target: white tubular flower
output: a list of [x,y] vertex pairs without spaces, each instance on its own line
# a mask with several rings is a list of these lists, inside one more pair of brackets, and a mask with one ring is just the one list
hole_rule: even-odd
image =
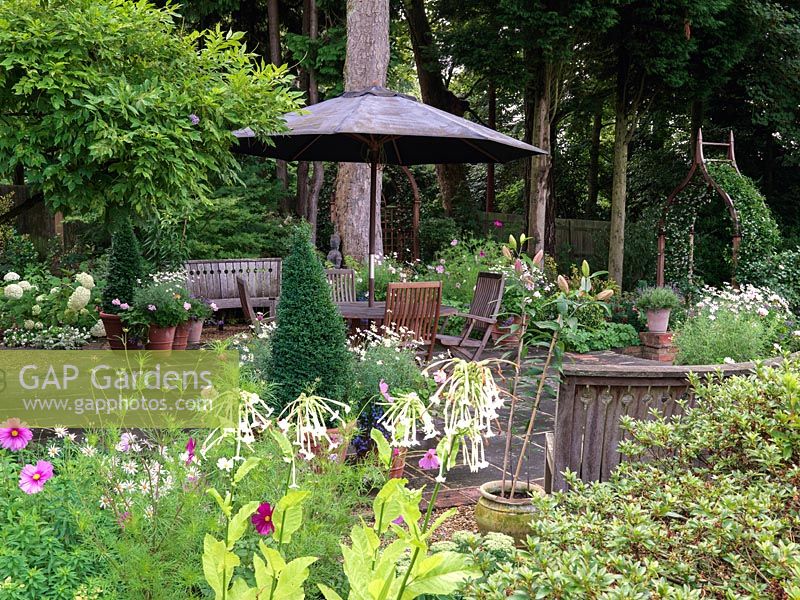
[[9,282],[19,281],[21,279],[20,275],[15,272],[12,271],[5,274],[3,278],[4,281]]
[[420,421],[426,440],[434,437],[437,433],[432,416],[424,403],[415,392],[397,395],[391,403],[381,403],[385,408],[384,414],[379,421],[387,430],[390,434],[390,445],[397,447],[411,447],[419,445],[417,429]]
[[93,277],[89,274],[84,272],[80,272],[75,276],[75,280],[83,287],[89,290],[93,289],[95,287],[95,283]]
[[67,307],[71,310],[78,312],[88,305],[91,295],[90,290],[82,286],[78,286],[67,301]]
[[4,296],[9,299],[16,300],[22,298],[25,290],[17,284],[13,283],[4,287]]
[[[299,397],[284,408],[279,417],[279,423],[285,422],[288,426],[287,436],[293,439],[292,443],[296,446],[301,457],[310,461],[318,451],[330,450],[339,444],[328,435],[328,424],[334,426],[345,424],[340,412],[349,413],[350,407],[344,403],[319,396],[302,393]],[[324,440],[326,446],[320,447]]]

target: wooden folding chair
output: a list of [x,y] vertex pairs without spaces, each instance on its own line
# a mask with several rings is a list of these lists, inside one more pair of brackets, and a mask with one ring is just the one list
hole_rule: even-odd
[[386,304],[384,320],[384,326],[393,328],[409,339],[420,340],[429,346],[427,361],[431,360],[435,344],[442,296],[442,288],[440,280],[433,282],[389,283],[387,289]]
[[478,276],[472,301],[468,313],[458,313],[454,316],[463,317],[466,321],[461,334],[456,336],[440,334],[436,336],[436,340],[445,347],[469,360],[478,361],[490,337],[493,326],[497,321],[497,317],[503,297],[504,287],[504,275],[496,273],[481,272]]
[[355,271],[352,269],[328,269],[324,272],[331,287],[331,291],[333,302],[339,304],[356,302],[356,292]]
[[270,316],[259,319],[257,314],[253,309],[251,297],[247,283],[243,277],[237,276],[236,279],[237,287],[242,310],[245,318],[248,322],[258,328],[263,324],[269,323],[275,319],[276,315],[276,302],[272,301],[267,306]]

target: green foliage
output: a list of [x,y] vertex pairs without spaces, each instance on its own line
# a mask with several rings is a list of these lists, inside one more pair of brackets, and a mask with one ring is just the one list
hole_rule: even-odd
[[751,274],[750,281],[755,285],[771,289],[787,300],[795,312],[800,308],[800,247],[784,250],[775,254],[753,259],[748,268]]
[[759,368],[755,376],[696,382],[697,406],[680,420],[658,419],[638,422],[626,417],[622,424],[632,437],[619,448],[625,455],[646,456],[649,462],[623,462],[606,484],[585,484],[570,474],[571,492],[533,500],[539,511],[532,523],[526,550],[512,561],[497,566],[486,582],[467,587],[463,595],[479,600],[534,597],[586,598],[591,597],[649,597],[668,598],[745,597],[760,599],[800,595],[800,552],[796,494],[800,476],[800,425],[795,417],[798,410],[799,364],[791,362],[775,368]]
[[463,233],[455,220],[449,217],[429,217],[421,220],[419,231],[419,239],[421,259],[425,261],[433,260],[437,253],[447,248],[453,239],[461,239]]
[[270,378],[279,387],[276,391],[279,406],[283,407],[312,387],[317,395],[344,400],[351,380],[351,364],[347,349],[344,323],[331,298],[330,287],[325,276],[322,265],[311,244],[306,231],[300,230],[293,235],[291,250],[282,267],[282,290],[277,312],[277,328],[272,339]]
[[698,364],[721,364],[725,359],[740,362],[769,357],[777,353],[772,346],[775,335],[772,326],[756,315],[721,311],[715,314],[704,313],[688,318],[676,335],[674,341],[678,349],[676,363],[685,365]]
[[123,303],[132,303],[135,290],[144,276],[140,249],[128,215],[124,214],[118,217],[114,226],[108,264],[108,271],[106,285],[103,291],[103,311],[110,313],[119,312],[118,306],[114,305],[111,301],[118,300]]
[[181,29],[173,6],[159,8],[145,1],[85,0],[43,4],[34,0],[7,0],[0,5],[0,102],[7,110],[0,127],[0,172],[12,173],[16,166],[24,167],[28,185],[44,195],[51,208],[89,221],[124,207],[155,218],[162,212],[185,215],[198,200],[208,198],[211,181],[235,181],[238,163],[229,150],[235,140],[230,131],[247,124],[258,134],[279,129],[278,116],[295,108],[297,93],[289,91],[286,68],[258,62],[242,45],[243,34],[216,30],[199,33]]
[[638,309],[642,311],[666,309],[672,310],[678,308],[681,304],[680,298],[673,289],[666,287],[651,287],[643,290],[640,294],[636,304]]
[[636,328],[629,324],[608,322],[595,329],[581,329],[565,332],[563,338],[566,351],[582,353],[639,345],[640,341]]
[[29,236],[19,234],[12,230],[10,234],[2,240],[2,244],[0,247],[0,269],[3,273],[11,271],[27,276],[28,272],[39,266],[39,255],[34,244],[30,240]]
[[184,303],[188,303],[189,295],[187,291],[169,282],[155,283],[141,287],[134,292],[133,300],[130,310],[119,312],[125,324],[134,325],[144,325],[151,324],[160,327],[171,327],[187,321],[190,317],[190,309],[185,308]]

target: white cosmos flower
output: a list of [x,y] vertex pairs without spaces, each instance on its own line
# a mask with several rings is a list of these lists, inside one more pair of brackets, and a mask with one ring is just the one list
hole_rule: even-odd
[[234,465],[233,459],[231,458],[220,457],[217,462],[217,468],[224,471],[228,472],[232,470]]

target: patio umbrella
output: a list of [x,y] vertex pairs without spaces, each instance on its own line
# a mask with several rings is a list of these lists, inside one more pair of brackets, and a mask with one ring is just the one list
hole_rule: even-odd
[[238,142],[237,152],[291,161],[369,162],[371,169],[369,241],[369,305],[374,303],[374,271],[376,216],[376,184],[378,164],[402,165],[460,163],[500,163],[547,152],[493,130],[419,102],[413,97],[381,87],[374,86],[363,90],[346,92],[340,96],[285,115],[286,131],[266,136],[269,140],[259,138],[248,128],[235,131]]

